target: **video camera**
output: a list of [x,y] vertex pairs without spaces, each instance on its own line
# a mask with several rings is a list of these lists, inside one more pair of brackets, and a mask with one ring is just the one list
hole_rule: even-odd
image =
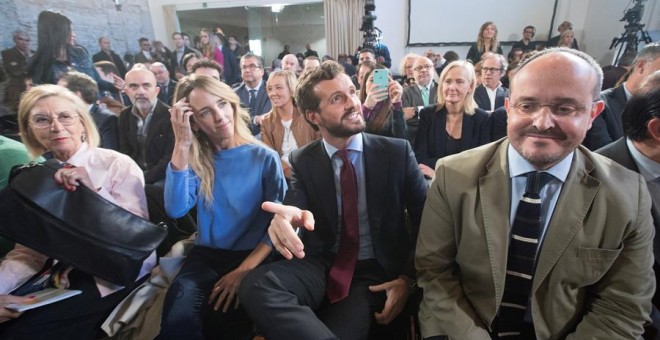
[[363,37],[363,44],[362,48],[369,48],[374,49],[378,42],[381,36],[381,32],[376,26],[375,28],[374,22],[378,17],[372,12],[375,11],[375,0],[367,0],[364,9],[365,13],[362,18],[362,24],[360,28],[360,31],[364,32]]

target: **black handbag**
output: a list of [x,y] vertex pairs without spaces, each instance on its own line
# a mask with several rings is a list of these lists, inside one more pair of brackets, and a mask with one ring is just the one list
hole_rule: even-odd
[[167,227],[162,224],[157,225],[114,204],[83,185],[79,186],[76,191],[68,191],[54,181],[54,174],[61,165],[56,160],[20,167],[7,188],[0,192],[0,234],[16,242],[26,246],[52,258],[63,261],[77,269],[119,285],[128,285],[135,281],[144,261],[167,236]]

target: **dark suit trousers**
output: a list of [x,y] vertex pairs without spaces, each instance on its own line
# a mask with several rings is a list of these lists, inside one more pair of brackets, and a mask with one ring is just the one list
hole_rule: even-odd
[[239,296],[242,304],[256,324],[258,329],[268,340],[291,339],[367,339],[373,319],[373,314],[382,310],[386,297],[384,293],[371,293],[367,286],[381,284],[387,280],[385,273],[375,260],[358,261],[348,297],[334,304],[328,302],[326,292],[326,278],[332,264],[332,259],[311,256],[303,259],[283,260],[271,263],[257,268],[247,275],[241,285]]

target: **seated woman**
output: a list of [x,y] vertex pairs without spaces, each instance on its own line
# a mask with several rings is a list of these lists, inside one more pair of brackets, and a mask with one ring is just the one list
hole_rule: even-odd
[[502,48],[498,40],[497,34],[498,32],[497,28],[493,22],[489,21],[483,24],[480,28],[476,42],[472,44],[467,54],[466,59],[474,64],[478,63],[485,52],[492,52],[498,54],[503,54]]
[[364,86],[360,87],[359,98],[362,103],[362,111],[367,125],[365,132],[390,137],[403,138],[407,138],[407,125],[405,121],[402,105],[402,98],[403,90],[402,86],[388,75],[388,87],[381,87],[374,84],[373,77],[374,70],[379,69],[387,69],[382,65],[369,64],[372,65],[364,75]]
[[311,125],[306,122],[302,114],[298,111],[293,94],[297,84],[297,79],[294,73],[290,71],[276,71],[271,73],[266,84],[267,93],[272,105],[272,109],[264,118],[261,123],[261,130],[262,142],[279,153],[286,178],[290,178],[291,170],[289,160],[289,154],[294,150],[299,148],[321,137],[319,133],[314,130]]
[[[98,148],[100,137],[85,104],[76,96],[63,87],[52,85],[35,86],[21,98],[18,115],[20,132],[28,150],[33,157],[50,152],[54,158],[70,166],[57,171],[53,180],[72,191],[81,186],[85,186],[95,191],[102,197],[131,212],[144,218],[148,218],[143,173],[137,164],[127,156],[112,150]],[[52,286],[81,290],[82,294],[53,304],[30,310],[14,320],[0,324],[0,339],[24,338],[81,339],[94,339],[100,330],[100,325],[118,303],[131,291],[134,286],[121,287],[78,270],[74,269],[62,271],[59,279],[52,279]],[[0,264],[0,294],[9,294],[38,272],[48,260],[46,256],[17,243]],[[157,262],[154,253],[146,259],[136,280],[146,276]]]
[[575,36],[574,31],[570,29],[566,29],[561,33],[560,38],[557,44],[557,47],[562,47],[578,49],[575,46],[574,42],[575,40]]
[[488,113],[478,108],[473,96],[475,88],[475,74],[474,67],[468,61],[453,61],[443,71],[439,80],[437,105],[426,107],[419,112],[420,120],[415,145],[415,155],[421,171],[427,178],[433,178],[436,161],[440,158],[467,150],[490,142],[490,121]]
[[178,218],[197,205],[198,236],[182,267],[167,292],[163,308],[160,337],[164,339],[201,339],[206,338],[244,339],[252,332],[252,323],[238,303],[235,295],[244,276],[267,258],[272,248],[267,230],[273,215],[261,209],[261,202],[273,200],[281,202],[287,188],[278,154],[260,143],[253,137],[247,125],[248,113],[240,107],[239,97],[227,85],[209,77],[192,75],[182,79],[177,86],[171,120],[175,135],[175,145],[171,163],[168,167],[165,183],[165,209],[171,217]]

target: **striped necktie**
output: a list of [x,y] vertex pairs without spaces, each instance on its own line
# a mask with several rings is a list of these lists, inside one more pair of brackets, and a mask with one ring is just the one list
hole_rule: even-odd
[[505,284],[503,297],[495,327],[497,337],[509,339],[522,338],[522,332],[525,328],[529,329],[530,325],[524,325],[524,319],[531,291],[535,266],[536,256],[541,237],[541,199],[539,193],[542,187],[552,178],[551,174],[540,172],[529,172],[527,176],[526,190],[518,206],[514,219],[508,253]]

